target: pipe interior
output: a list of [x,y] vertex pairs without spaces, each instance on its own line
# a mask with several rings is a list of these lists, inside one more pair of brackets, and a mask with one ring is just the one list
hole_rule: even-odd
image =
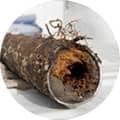
[[74,47],[70,47],[62,50],[57,53],[56,56],[53,67],[52,68],[52,76],[51,80],[52,89],[56,96],[63,101],[67,102],[74,103],[82,101],[87,98],[93,95],[96,90],[98,83],[98,78],[95,76],[98,76],[98,74],[96,70],[97,68],[92,58],[88,52],[78,49]]

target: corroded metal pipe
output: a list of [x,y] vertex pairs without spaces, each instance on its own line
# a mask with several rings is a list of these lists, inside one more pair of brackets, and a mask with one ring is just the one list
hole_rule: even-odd
[[59,40],[57,40],[53,38],[44,38],[40,36],[38,37],[32,37],[28,36],[20,35],[7,34],[3,42],[1,52],[1,59],[2,61],[9,69],[20,77],[27,82],[29,82],[37,89],[42,93],[48,96],[49,96],[59,103],[64,105],[68,107],[72,107],[77,104],[93,96],[97,89],[100,79],[100,72],[98,62],[94,54],[87,46],[74,43],[70,41],[67,41],[63,39]]

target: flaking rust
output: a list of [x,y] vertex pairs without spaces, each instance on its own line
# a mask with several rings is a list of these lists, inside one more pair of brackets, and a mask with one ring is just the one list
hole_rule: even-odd
[[59,103],[68,107],[71,107],[81,102],[86,100],[92,96],[93,96],[97,89],[99,84],[100,78],[100,72],[98,55],[97,55],[86,45],[79,44],[76,42],[87,39],[91,39],[91,37],[83,36],[81,35],[73,29],[73,23],[77,21],[70,22],[64,26],[60,19],[56,19],[49,22],[51,27],[52,27],[56,30],[55,34],[51,33],[47,23],[46,25],[49,35],[48,37],[42,37],[42,35],[33,37],[29,36],[21,35],[15,35],[8,33],[5,37],[2,45],[1,54],[1,61],[14,73],[27,82],[31,84],[42,93],[50,97]]

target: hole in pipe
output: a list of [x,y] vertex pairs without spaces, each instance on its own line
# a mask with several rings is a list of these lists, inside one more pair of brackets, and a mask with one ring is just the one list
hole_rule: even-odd
[[80,80],[80,78],[83,78],[85,73],[87,72],[87,67],[85,62],[83,61],[81,62],[76,62],[72,64],[67,67],[70,71],[72,73],[69,75],[65,75],[70,77],[72,78],[75,78]]

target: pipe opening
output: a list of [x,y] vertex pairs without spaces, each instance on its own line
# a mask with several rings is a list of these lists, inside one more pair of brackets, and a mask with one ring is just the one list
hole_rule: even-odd
[[77,79],[78,80],[80,80],[80,78],[83,78],[85,74],[88,70],[87,69],[86,63],[83,61],[81,62],[76,62],[72,64],[67,67],[71,73],[70,75],[66,75],[66,76]]
[[98,84],[99,78],[99,71],[97,71],[98,67],[96,64],[96,60],[95,62],[93,58],[87,51],[85,51],[82,49],[75,47],[71,46],[73,47],[70,47],[63,49],[56,53],[56,56],[51,70],[50,79],[51,83],[51,88],[56,97],[60,100],[64,102],[71,103],[75,103],[83,101],[93,95],[96,90]]

